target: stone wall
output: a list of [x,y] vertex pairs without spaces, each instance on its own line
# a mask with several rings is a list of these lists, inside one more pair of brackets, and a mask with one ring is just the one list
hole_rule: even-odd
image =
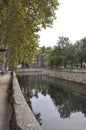
[[16,130],[42,130],[35,117],[29,107],[28,104],[27,104],[25,99],[21,91],[18,81],[16,77],[16,75],[17,74],[13,73],[13,92],[14,106],[13,104],[14,108],[15,115],[16,121]]
[[42,72],[44,76],[45,75],[55,78],[62,79],[75,82],[77,83],[86,84],[86,72],[80,72],[66,71],[60,71],[56,70],[58,71],[46,70]]

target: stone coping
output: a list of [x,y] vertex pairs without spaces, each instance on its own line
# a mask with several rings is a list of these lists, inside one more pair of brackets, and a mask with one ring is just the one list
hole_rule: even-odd
[[42,129],[38,123],[35,117],[29,107],[21,91],[17,78],[15,72],[13,72],[13,92],[14,106],[15,115],[16,121],[16,130],[42,130]]

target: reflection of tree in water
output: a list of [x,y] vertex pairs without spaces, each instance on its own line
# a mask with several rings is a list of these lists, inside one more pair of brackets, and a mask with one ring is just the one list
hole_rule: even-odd
[[[41,78],[38,74],[38,78],[37,76],[33,77],[35,76],[17,76],[18,78],[19,83],[21,87],[21,89],[26,100],[29,105],[30,108],[36,118],[40,125],[42,125],[41,114],[42,113],[37,113],[36,115],[33,111],[31,101],[30,99],[34,96],[37,98],[38,98],[38,88],[37,90],[38,87],[37,86],[40,86],[40,80]],[[33,90],[35,84],[36,86],[35,91],[34,88]]]
[[86,116],[86,108],[85,110],[86,106],[86,99],[82,99],[81,97],[74,95],[73,94],[63,90],[64,89],[59,88],[60,86],[59,87],[55,85],[54,86],[54,90],[53,88],[53,84],[49,84],[48,82],[49,90],[49,91],[51,98],[52,98],[54,103],[58,110],[60,114],[61,119],[62,118],[65,118],[70,117],[71,114],[77,112],[81,112],[85,115],[83,116]]
[[[39,91],[42,95],[46,96],[46,94],[49,94],[51,98],[52,98],[54,103],[57,108],[58,112],[59,110],[60,116],[61,118],[65,118],[70,117],[71,114],[77,112],[82,112],[86,118],[86,100],[81,98],[81,97],[74,95],[73,94],[66,91],[60,88],[61,87],[55,84],[43,81],[42,80],[42,76],[40,75],[32,75],[30,76],[25,76],[19,77],[18,75],[18,78],[22,91],[23,92],[26,99],[29,104],[30,108],[32,109],[31,103],[30,99],[33,97],[39,98],[38,97],[38,95]],[[38,118],[38,119],[41,125],[40,113],[35,116]]]

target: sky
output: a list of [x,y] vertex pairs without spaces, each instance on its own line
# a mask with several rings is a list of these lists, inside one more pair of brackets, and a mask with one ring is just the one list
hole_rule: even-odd
[[54,20],[53,24],[53,28],[49,28],[43,29],[39,32],[40,38],[40,40],[39,45],[42,46],[53,46],[51,47],[55,46],[58,40],[59,36],[61,36],[68,37],[73,44],[76,40],[79,40],[86,36],[86,0],[59,0],[60,5],[59,6],[57,11],[56,12],[57,19],[55,20]]

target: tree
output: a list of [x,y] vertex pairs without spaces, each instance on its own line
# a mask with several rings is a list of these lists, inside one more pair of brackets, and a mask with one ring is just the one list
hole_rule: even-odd
[[68,65],[73,68],[73,66],[78,66],[78,60],[77,47],[76,49],[75,45],[70,44],[68,49],[66,50],[66,54],[64,59],[66,60],[63,60],[67,63],[65,64]]
[[38,49],[38,54],[36,56],[36,61],[37,65],[35,66],[40,67],[42,68],[45,67],[45,60],[46,48],[47,47],[43,46]]
[[75,46],[77,49],[78,61],[80,64],[81,69],[83,66],[83,62],[86,62],[86,37],[84,37],[84,38],[80,40],[75,43]]
[[0,46],[2,46],[6,48],[9,56],[10,57],[9,60],[11,66],[15,66],[16,67],[19,61],[31,62],[32,61],[38,47],[38,41],[39,37],[37,33],[42,27],[46,28],[47,26],[51,26],[52,23],[55,18],[55,12],[53,12],[57,9],[58,5],[58,1],[56,0],[41,0],[43,1],[37,0],[16,0],[0,0]]
[[63,63],[65,67],[67,63],[66,64],[67,60],[66,62],[66,57],[68,50],[70,42],[69,38],[61,36],[61,38],[60,36],[56,46],[53,47],[55,48],[51,48],[47,50],[46,60],[47,58],[46,62],[47,60],[47,65],[51,67],[51,68],[55,67],[55,68],[63,65]]
[[71,44],[69,38],[67,37],[62,36],[60,37],[59,38],[59,39],[57,43],[57,47],[59,48],[59,55],[57,55],[57,59],[58,57],[62,57],[60,58],[61,60],[60,59],[61,64],[63,64],[66,69],[67,63],[67,57],[69,48]]
[[51,67],[52,69],[53,63],[53,51],[52,47],[47,47],[46,50],[44,57],[45,59],[45,66],[47,67]]

